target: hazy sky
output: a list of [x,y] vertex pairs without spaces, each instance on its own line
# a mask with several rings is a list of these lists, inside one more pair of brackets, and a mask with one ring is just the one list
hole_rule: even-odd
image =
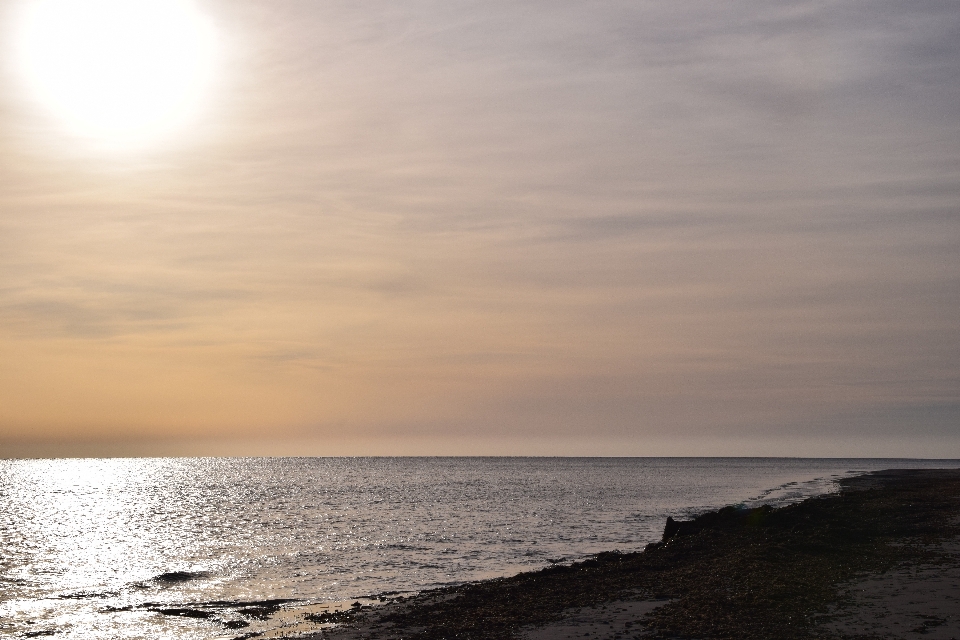
[[[188,454],[333,454],[864,455],[960,457],[960,5],[955,2],[778,2],[407,0],[403,2],[209,0],[200,4],[219,35],[220,63],[198,113],[164,140],[137,150],[105,150],[67,131],[29,92],[8,45],[0,78],[0,455]],[[19,2],[6,0],[0,13],[7,42],[18,27]]]

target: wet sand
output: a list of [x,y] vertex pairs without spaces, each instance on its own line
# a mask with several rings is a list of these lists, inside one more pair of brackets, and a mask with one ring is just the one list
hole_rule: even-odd
[[882,638],[960,638],[960,470],[895,471],[876,472],[844,481],[842,492],[778,509],[737,510],[729,508],[668,526],[666,540],[636,554],[607,553],[577,564],[432,591],[370,607],[314,617],[313,622],[333,626],[304,637],[343,640],[455,639],[560,640],[566,639],[619,640],[629,638],[751,639],[836,638],[867,640]]

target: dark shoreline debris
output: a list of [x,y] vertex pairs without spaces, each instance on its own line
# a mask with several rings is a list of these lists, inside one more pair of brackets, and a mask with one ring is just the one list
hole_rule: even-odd
[[187,617],[206,619],[212,617],[210,612],[186,608],[158,608],[149,610],[169,616]]
[[154,577],[152,581],[163,584],[176,584],[209,577],[209,572],[201,571],[196,572],[180,571],[174,571],[161,574]]
[[[250,626],[249,622],[243,618],[259,620],[267,620],[284,605],[301,601],[297,599],[281,598],[277,599],[238,601],[219,600],[203,602],[178,604],[151,602],[145,602],[137,606],[107,607],[101,610],[104,613],[135,610],[152,612],[168,616],[207,619],[217,622],[227,629],[240,629]],[[246,637],[254,637],[248,633]]]

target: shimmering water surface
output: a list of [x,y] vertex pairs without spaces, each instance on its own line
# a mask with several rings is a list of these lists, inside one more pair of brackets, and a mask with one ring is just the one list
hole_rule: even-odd
[[[271,638],[304,630],[303,614],[330,604],[386,592],[405,592],[543,567],[605,550],[635,550],[660,537],[666,516],[682,517],[729,504],[783,503],[834,490],[837,478],[884,467],[960,467],[957,461],[802,459],[361,458],[207,459],[0,460],[0,634],[24,637],[186,639],[234,638],[257,632]],[[277,613],[257,609],[253,601],[289,599]]]

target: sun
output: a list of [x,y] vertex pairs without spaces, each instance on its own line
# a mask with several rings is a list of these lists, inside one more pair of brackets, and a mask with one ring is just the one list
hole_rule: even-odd
[[216,66],[217,38],[211,21],[189,0],[29,0],[24,6],[18,37],[17,56],[21,73],[36,98],[72,133],[108,147],[135,147],[162,139],[195,115],[210,87]]

